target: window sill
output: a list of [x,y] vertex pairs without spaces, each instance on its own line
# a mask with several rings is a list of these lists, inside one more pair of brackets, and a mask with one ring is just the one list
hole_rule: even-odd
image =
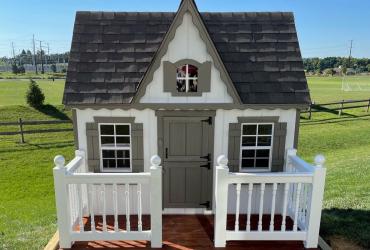
[[202,96],[203,92],[179,92],[175,91],[177,92],[171,92],[171,96],[187,97],[192,96]]
[[101,169],[101,173],[132,173],[132,169],[126,169],[128,170],[120,169],[115,170],[111,169]]

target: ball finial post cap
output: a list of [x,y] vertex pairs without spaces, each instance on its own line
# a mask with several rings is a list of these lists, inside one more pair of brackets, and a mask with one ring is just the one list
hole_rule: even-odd
[[158,167],[161,163],[161,158],[157,155],[153,155],[150,160],[150,161],[152,165],[153,166],[154,166]]
[[320,154],[318,155],[316,155],[314,159],[315,165],[318,166],[323,166],[326,160],[324,156]]
[[62,155],[58,155],[54,157],[54,161],[55,165],[56,166],[60,168],[63,168],[65,164],[65,159]]
[[217,162],[219,166],[226,167],[228,163],[228,160],[226,156],[225,155],[221,155],[217,158]]

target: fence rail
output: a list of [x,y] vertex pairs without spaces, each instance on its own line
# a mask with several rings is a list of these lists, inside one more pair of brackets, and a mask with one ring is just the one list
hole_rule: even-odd
[[73,131],[73,129],[72,128],[68,128],[52,129],[53,128],[45,129],[39,129],[25,130],[24,127],[26,125],[47,125],[66,124],[70,124],[73,122],[70,120],[35,120],[25,121],[21,118],[19,118],[18,121],[14,122],[0,122],[0,127],[5,126],[18,126],[20,130],[16,131],[10,131],[0,132],[0,135],[21,135],[20,141],[23,143],[25,142],[24,135],[27,134],[51,133],[56,132],[64,132]]
[[[338,111],[338,115],[341,116],[343,110],[359,108],[366,108],[366,112],[370,112],[370,97],[369,99],[353,100],[342,100],[337,102],[323,103],[315,103],[313,102],[306,111],[302,111],[301,113],[308,113],[308,119],[312,119],[312,113],[324,112],[331,111]],[[357,105],[346,106],[349,104],[355,104]],[[332,105],[337,105],[337,107],[331,107],[329,106],[334,106]],[[361,103],[363,104],[358,105],[356,104]]]

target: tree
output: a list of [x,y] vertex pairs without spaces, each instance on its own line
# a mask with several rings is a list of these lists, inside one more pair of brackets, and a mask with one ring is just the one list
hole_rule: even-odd
[[21,66],[18,66],[18,73],[25,73],[25,67],[23,65],[19,65]]
[[326,68],[323,72],[324,75],[331,75],[332,76],[336,73],[334,69],[332,68]]
[[52,64],[51,67],[52,72],[56,73],[57,69],[55,64]]
[[370,72],[370,64],[369,64],[365,67],[367,67],[367,71]]
[[15,62],[14,64],[13,62],[12,67],[12,73],[14,74],[18,74],[19,72],[18,71],[18,67]]
[[41,89],[38,85],[35,80],[30,79],[29,87],[26,96],[26,100],[27,102],[31,107],[38,108],[42,107],[44,103],[45,97]]

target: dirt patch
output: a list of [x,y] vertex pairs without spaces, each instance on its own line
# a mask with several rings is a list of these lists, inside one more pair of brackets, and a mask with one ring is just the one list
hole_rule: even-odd
[[342,237],[336,236],[332,236],[334,237],[330,237],[329,240],[331,246],[333,250],[364,250],[366,249],[362,247],[349,240]]

